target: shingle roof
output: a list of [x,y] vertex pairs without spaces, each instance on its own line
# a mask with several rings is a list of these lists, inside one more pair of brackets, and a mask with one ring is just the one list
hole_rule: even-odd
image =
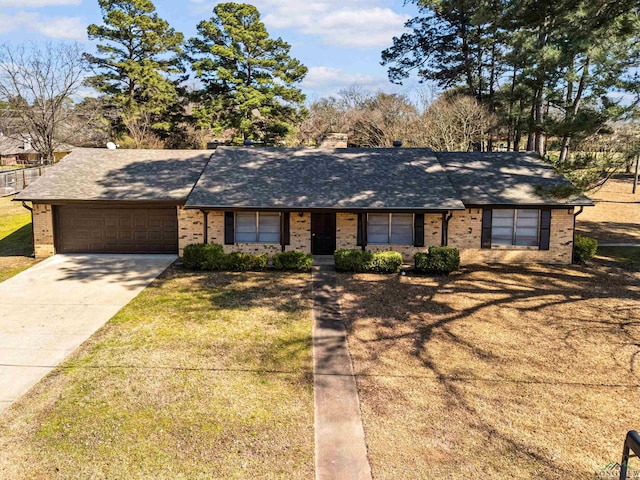
[[513,152],[442,152],[437,155],[451,182],[457,190],[462,201],[467,205],[510,205],[589,206],[594,204],[582,194],[574,194],[564,198],[557,195],[571,188],[571,183],[563,177],[555,172],[552,166],[546,163],[533,153]]
[[184,202],[198,179],[212,152],[191,150],[125,150],[91,149],[81,148],[73,151],[36,181],[16,196],[18,200],[44,201],[65,200],[120,201],[169,201]]
[[186,203],[188,207],[283,208],[378,209],[465,209],[433,153],[428,149],[307,149],[218,147]]

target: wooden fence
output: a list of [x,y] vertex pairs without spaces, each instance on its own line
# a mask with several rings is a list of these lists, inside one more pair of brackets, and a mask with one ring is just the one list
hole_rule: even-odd
[[19,192],[43,174],[51,165],[43,166],[0,172],[0,196],[6,196],[15,194]]

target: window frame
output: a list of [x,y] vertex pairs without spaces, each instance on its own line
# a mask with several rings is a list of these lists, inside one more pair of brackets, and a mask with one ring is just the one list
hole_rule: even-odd
[[[415,243],[415,213],[399,212],[395,212],[396,215],[411,215],[411,238],[410,243],[392,243],[392,236],[393,217],[394,213],[392,212],[387,213],[379,212],[367,212],[366,216],[367,236],[366,241],[367,245],[413,246]],[[387,242],[372,242],[370,239],[370,228],[369,215],[387,215]]]
[[[249,211],[241,211],[235,212],[234,219],[234,243],[239,244],[280,244],[282,239],[282,212],[271,212]],[[275,241],[260,241],[260,214],[267,214],[278,217],[278,239]],[[255,221],[255,240],[251,241],[238,241],[238,214],[244,214],[246,215],[253,214]]]
[[[538,208],[493,208],[491,218],[491,248],[519,248],[523,249],[532,248],[540,248],[541,238],[542,216],[542,209]],[[536,228],[536,240],[534,245],[528,245],[518,244],[518,213],[523,211],[529,212],[533,211],[537,211]],[[509,244],[503,243],[497,243],[493,233],[494,223],[496,218],[495,213],[498,211],[513,211],[511,230],[511,241]],[[524,229],[528,227],[520,227]]]

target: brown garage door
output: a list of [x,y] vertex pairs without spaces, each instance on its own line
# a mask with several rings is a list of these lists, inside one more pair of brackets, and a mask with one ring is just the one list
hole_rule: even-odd
[[55,207],[57,251],[61,253],[170,253],[174,254],[178,252],[177,239],[177,216],[176,207],[148,208],[130,208],[122,207],[65,205]]

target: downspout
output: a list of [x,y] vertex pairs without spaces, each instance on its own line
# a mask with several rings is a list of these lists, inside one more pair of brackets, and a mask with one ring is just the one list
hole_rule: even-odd
[[199,210],[203,213],[204,217],[204,224],[203,229],[204,239],[203,243],[208,245],[208,215],[209,211],[201,210]]
[[442,213],[442,224],[441,245],[443,246],[447,246],[448,244],[448,228],[449,222],[453,216],[453,212],[447,211]]
[[22,206],[26,209],[30,211],[31,215],[32,231],[32,243],[34,250],[34,257],[35,255],[35,230],[33,227],[33,208],[27,205],[25,200],[22,201]]
[[578,211],[573,215],[573,233],[572,254],[572,264],[575,263],[575,246],[576,226],[576,217],[582,213],[584,209],[584,206],[580,206]]

